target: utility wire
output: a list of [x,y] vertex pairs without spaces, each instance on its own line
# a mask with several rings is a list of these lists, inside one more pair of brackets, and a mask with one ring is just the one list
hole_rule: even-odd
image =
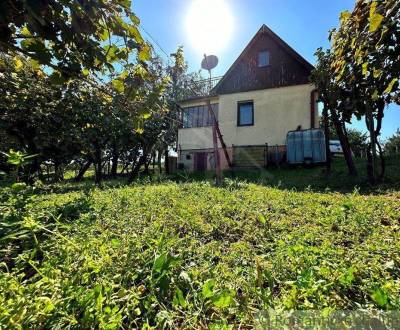
[[[146,30],[142,24],[140,24],[139,27],[153,42],[161,51],[166,57],[169,65],[171,64],[171,60],[170,57],[157,40]],[[182,124],[182,121],[165,115],[165,118],[169,119],[169,120],[177,122],[178,124]],[[184,110],[177,102],[173,101],[174,104],[182,111]],[[197,95],[197,94],[189,84],[188,86],[191,91],[193,95]],[[163,110],[160,105],[156,104],[159,108],[159,110]],[[153,49],[158,56],[159,54]],[[149,111],[155,114],[152,110]],[[158,113],[156,112],[155,112],[156,115]]]
[[154,43],[161,51],[166,57],[169,65],[171,62],[170,57],[157,40],[144,28],[142,24],[138,26]]

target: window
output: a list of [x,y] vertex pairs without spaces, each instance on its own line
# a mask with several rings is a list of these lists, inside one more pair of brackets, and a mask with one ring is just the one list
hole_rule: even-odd
[[260,51],[258,57],[258,66],[261,67],[265,67],[269,65],[269,52],[267,51]]
[[[182,119],[183,128],[204,127],[213,125],[213,117],[209,113],[207,105],[200,105],[202,106],[189,107],[184,109]],[[218,104],[212,104],[211,107],[217,119],[218,117]]]
[[245,102],[239,102],[238,104],[237,125],[240,126],[250,126],[254,125],[254,105],[253,101],[247,101]]

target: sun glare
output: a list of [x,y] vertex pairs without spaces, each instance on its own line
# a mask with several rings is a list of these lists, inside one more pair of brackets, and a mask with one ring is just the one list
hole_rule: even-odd
[[202,54],[214,54],[218,55],[228,44],[232,35],[233,29],[233,17],[230,8],[225,0],[193,0],[190,5],[189,9],[186,16],[185,24],[188,37],[193,47]]

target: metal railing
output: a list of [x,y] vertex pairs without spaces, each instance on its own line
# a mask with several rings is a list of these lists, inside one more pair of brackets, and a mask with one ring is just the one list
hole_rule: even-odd
[[197,81],[195,81],[189,84],[187,90],[187,98],[201,97],[204,96],[212,95],[216,95],[214,89],[218,83],[222,78],[222,76],[218,76],[220,77],[214,77],[210,80],[211,79],[205,79]]

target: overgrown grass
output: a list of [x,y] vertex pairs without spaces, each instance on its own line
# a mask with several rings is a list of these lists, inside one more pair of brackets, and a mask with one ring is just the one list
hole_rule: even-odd
[[[47,229],[37,233],[41,253],[29,246],[15,257],[13,264],[4,263],[0,273],[0,324],[5,327],[38,328],[44,327],[117,328],[165,327],[170,328],[222,328],[228,325],[250,329],[258,312],[265,309],[288,310],[396,309],[400,309],[400,193],[394,191],[379,195],[362,195],[357,190],[351,193],[300,191],[270,187],[228,179],[220,189],[207,182],[176,183],[168,182],[139,184],[123,187],[118,181],[99,189],[88,183],[59,185],[40,188],[34,202],[25,210],[37,228]],[[275,170],[273,179],[279,181],[280,170]],[[300,175],[301,171],[293,171],[293,176]]]
[[[400,156],[385,157],[386,167],[386,173],[383,182],[373,185],[368,184],[366,169],[366,159],[355,159],[356,166],[359,172],[359,176],[353,177],[349,176],[345,162],[343,157],[336,157],[333,159],[331,172],[327,173],[325,166],[320,165],[307,168],[302,166],[292,166],[284,165],[279,168],[271,166],[266,169],[249,170],[241,171],[225,171],[224,176],[231,179],[245,181],[268,186],[272,186],[281,189],[311,190],[323,192],[326,191],[334,191],[347,193],[357,189],[362,193],[383,193],[389,190],[400,190]],[[180,172],[173,176],[173,179],[179,182],[192,181],[213,181],[214,173],[210,172],[202,173],[194,173]]]

